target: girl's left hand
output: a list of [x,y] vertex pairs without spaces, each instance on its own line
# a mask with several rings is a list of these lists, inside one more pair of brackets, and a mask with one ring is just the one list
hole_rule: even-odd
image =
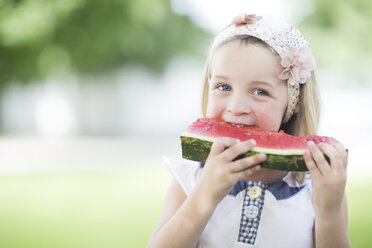
[[[311,140],[308,144],[309,150],[305,152],[303,156],[306,164],[312,176],[313,182],[312,203],[316,212],[327,212],[336,210],[340,210],[344,196],[346,181],[346,175],[348,154],[342,144],[336,144],[332,146],[327,144],[320,144],[316,145]],[[329,163],[327,160],[324,155],[326,155],[329,159]]]

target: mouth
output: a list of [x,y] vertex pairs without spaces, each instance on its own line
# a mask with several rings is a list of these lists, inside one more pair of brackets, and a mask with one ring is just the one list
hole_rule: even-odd
[[230,123],[231,125],[236,127],[243,128],[249,125],[239,124]]
[[250,127],[254,127],[256,125],[252,125],[246,124],[237,123],[227,122],[233,126],[240,128]]

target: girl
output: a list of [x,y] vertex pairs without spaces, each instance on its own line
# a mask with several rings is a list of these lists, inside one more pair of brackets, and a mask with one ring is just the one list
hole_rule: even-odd
[[[339,144],[333,146],[308,142],[308,149],[303,156],[312,178],[302,174],[261,168],[259,164],[267,159],[265,154],[260,154],[234,161],[237,156],[250,150],[256,145],[254,140],[243,142],[229,138],[219,138],[213,145],[205,165],[182,159],[166,159],[166,163],[174,178],[166,197],[163,212],[147,247],[287,247],[338,247],[350,247],[347,231],[347,206],[345,194],[347,154],[343,146]],[[297,29],[277,19],[252,15],[245,15],[234,18],[234,22],[217,35],[211,47],[204,74],[203,115],[212,118],[219,118],[238,125],[255,125],[265,130],[282,130],[293,135],[315,134],[318,125],[319,115],[319,103],[318,91],[314,74],[315,62],[307,41]],[[322,154],[330,157],[329,164]]]

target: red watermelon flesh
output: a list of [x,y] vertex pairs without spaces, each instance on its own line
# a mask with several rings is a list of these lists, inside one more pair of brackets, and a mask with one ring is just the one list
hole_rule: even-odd
[[214,141],[217,137],[229,137],[238,139],[241,141],[252,139],[256,140],[256,147],[253,149],[257,151],[268,152],[278,154],[302,154],[307,148],[307,142],[312,140],[315,144],[324,143],[332,145],[340,142],[331,137],[312,135],[304,136],[300,137],[287,134],[282,131],[277,132],[275,131],[265,131],[255,126],[248,126],[232,124],[219,119],[200,118],[191,125],[182,135],[183,136],[192,137],[204,140]]

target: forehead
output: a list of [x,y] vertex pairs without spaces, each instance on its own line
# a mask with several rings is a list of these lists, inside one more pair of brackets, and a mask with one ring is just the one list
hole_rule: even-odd
[[227,77],[240,76],[260,78],[266,78],[269,80],[277,80],[282,81],[278,77],[283,69],[280,63],[279,55],[277,55],[266,46],[259,43],[247,43],[240,40],[232,40],[215,49],[211,56],[210,65],[210,76],[212,77],[217,74],[222,74]]

